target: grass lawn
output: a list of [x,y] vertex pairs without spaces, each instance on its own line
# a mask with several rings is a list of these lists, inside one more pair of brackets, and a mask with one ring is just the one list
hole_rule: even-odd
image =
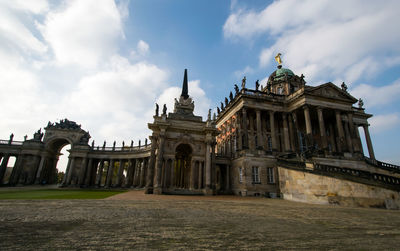
[[17,199],[24,199],[22,200],[31,199],[103,199],[126,191],[122,190],[95,190],[61,189],[38,189],[34,190],[16,190],[0,191],[0,200]]

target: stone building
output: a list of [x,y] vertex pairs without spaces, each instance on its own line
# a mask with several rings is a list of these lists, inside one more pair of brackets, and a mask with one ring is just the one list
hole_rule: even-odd
[[[211,108],[205,122],[201,116],[194,115],[194,102],[189,95],[187,73],[185,69],[181,96],[175,100],[174,111],[168,113],[165,105],[160,113],[158,103],[152,122],[147,125],[151,131],[150,142],[118,146],[107,147],[106,142],[101,146],[89,145],[90,134],[74,122],[66,119],[56,123],[49,122],[44,131],[38,130],[31,139],[26,139],[22,142],[14,141],[12,134],[9,140],[0,140],[0,185],[54,184],[57,179],[56,166],[62,146],[71,144],[68,166],[61,186],[144,188],[146,193],[165,194],[234,194],[245,196],[281,197],[285,199],[317,203],[330,203],[354,205],[379,206],[390,208],[400,208],[400,167],[376,160],[368,128],[368,120],[372,115],[365,112],[362,102],[348,93],[345,83],[340,88],[331,83],[314,86],[306,85],[303,75],[299,76],[279,65],[277,70],[270,75],[265,86],[261,86],[257,80],[254,89],[246,87],[246,78],[242,80],[241,89],[237,85],[217,110],[217,115],[211,116]],[[365,156],[358,129],[363,129],[369,158]],[[10,157],[17,158],[12,169],[7,167]]]

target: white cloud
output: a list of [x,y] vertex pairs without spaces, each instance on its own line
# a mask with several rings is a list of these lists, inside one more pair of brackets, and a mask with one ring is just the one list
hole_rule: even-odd
[[248,66],[247,65],[244,69],[235,71],[234,74],[235,77],[238,78],[242,78],[247,75],[250,74],[254,73],[254,69],[252,67]]
[[397,32],[397,25],[400,21],[400,16],[396,13],[400,6],[400,1],[387,1],[383,2],[367,1],[301,1],[288,0],[274,2],[261,11],[247,10],[242,8],[235,11],[229,16],[224,25],[224,33],[227,38],[241,38],[247,40],[265,34],[273,44],[260,51],[260,66],[265,67],[274,62],[273,57],[277,52],[282,52],[284,64],[299,74],[304,73],[308,81],[328,81],[338,77],[344,79],[348,84],[361,78],[373,76],[384,68],[400,63],[398,59],[400,52],[400,32]]
[[149,50],[149,46],[145,41],[141,40],[140,40],[137,45],[137,49],[140,54],[143,55],[147,54]]
[[399,125],[400,125],[400,117],[398,113],[392,113],[394,114],[376,115],[369,119],[369,121],[371,125],[371,131],[375,133],[383,132],[384,131],[389,130]]
[[116,41],[124,37],[121,16],[114,1],[108,0],[100,1],[92,0],[78,1],[74,0],[67,3],[58,9],[49,12],[43,25],[38,25],[44,38],[49,44],[53,50],[56,59],[56,63],[63,65],[68,64],[74,64],[90,68],[95,67],[102,61],[115,54],[117,50]]
[[362,98],[366,107],[378,106],[388,104],[395,100],[397,100],[400,94],[400,78],[393,83],[389,85],[379,87],[375,87],[371,85],[365,84],[361,84],[350,90],[351,94],[356,97]]

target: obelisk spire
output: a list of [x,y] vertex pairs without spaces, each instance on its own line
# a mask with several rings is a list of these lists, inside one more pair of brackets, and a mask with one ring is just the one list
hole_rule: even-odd
[[184,74],[184,76],[183,83],[181,96],[185,99],[187,99],[189,97],[188,92],[188,84],[187,73],[187,69],[185,69]]

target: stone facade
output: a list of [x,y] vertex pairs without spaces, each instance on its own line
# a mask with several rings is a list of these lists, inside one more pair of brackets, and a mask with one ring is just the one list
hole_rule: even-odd
[[[368,120],[372,115],[365,112],[362,102],[349,94],[345,84],[340,88],[331,83],[314,86],[306,85],[303,75],[297,76],[290,70],[279,67],[270,75],[265,86],[261,86],[257,80],[254,89],[246,87],[246,78],[242,80],[241,89],[237,86],[217,109],[218,114],[211,117],[211,108],[206,120],[193,114],[195,103],[189,95],[187,73],[185,69],[181,96],[175,100],[174,111],[168,113],[165,104],[161,113],[157,103],[155,115],[147,127],[152,131],[150,144],[128,145],[106,147],[106,142],[101,146],[89,145],[90,134],[77,124],[66,119],[54,124],[49,122],[44,131],[38,130],[31,139],[26,139],[22,142],[13,141],[13,135],[7,140],[0,141],[0,184],[5,185],[49,184],[56,183],[57,174],[56,167],[61,147],[71,143],[69,162],[61,186],[145,188],[146,193],[167,194],[235,194],[243,196],[265,196],[321,203],[336,203],[352,197],[379,199],[379,205],[396,205],[400,188],[400,167],[376,160],[368,128]],[[369,157],[365,156],[358,128],[363,129]],[[6,167],[11,156],[16,157],[16,162],[11,172]],[[339,186],[333,184],[342,184],[350,189],[341,191]],[[330,194],[336,194],[335,200]],[[392,197],[392,202],[385,202]]]

